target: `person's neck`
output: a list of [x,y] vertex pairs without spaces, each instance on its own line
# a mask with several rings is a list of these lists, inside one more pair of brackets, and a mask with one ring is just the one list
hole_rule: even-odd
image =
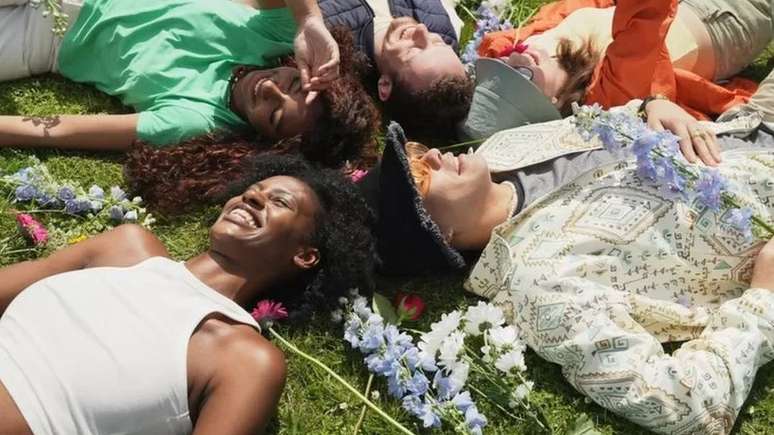
[[186,261],[185,265],[188,270],[204,284],[228,298],[233,300],[242,307],[254,300],[260,290],[268,287],[268,277],[256,272],[247,272],[238,267],[234,261],[216,252],[208,250]]
[[468,250],[482,250],[490,240],[492,230],[498,225],[504,222],[509,218],[512,203],[517,200],[518,191],[503,183],[496,183],[492,182],[491,187],[486,194],[476,228],[476,233],[468,235],[467,240],[461,240],[460,246],[454,246],[459,249]]

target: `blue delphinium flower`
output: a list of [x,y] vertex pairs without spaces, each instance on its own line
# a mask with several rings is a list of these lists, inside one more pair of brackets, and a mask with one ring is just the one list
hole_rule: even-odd
[[90,198],[91,207],[94,212],[96,212],[102,209],[104,202],[104,190],[100,187],[96,185],[92,185],[89,190],[88,194]]
[[30,167],[26,167],[14,173],[11,177],[16,180],[22,184],[34,184],[34,170]]
[[65,211],[70,214],[79,215],[91,210],[91,203],[87,199],[81,198],[76,198],[74,199],[69,199],[64,201],[65,205]]
[[660,191],[668,197],[679,197],[685,192],[686,180],[684,176],[679,172],[668,158],[662,158],[654,161],[656,171],[656,180],[660,185]]
[[732,209],[726,214],[725,221],[742,234],[747,241],[752,240],[752,210],[748,207]]
[[61,201],[57,198],[45,192],[39,191],[35,199],[41,207],[48,208],[57,208],[61,206]]
[[117,201],[121,201],[126,198],[126,193],[120,187],[116,186],[112,186],[110,189],[111,195],[112,198]]
[[76,195],[74,191],[71,187],[67,186],[62,186],[57,192],[57,197],[62,201],[68,201],[72,200],[76,198]]
[[124,211],[122,207],[118,205],[112,205],[108,211],[109,217],[114,221],[120,221],[123,219],[124,215]]
[[471,433],[478,434],[482,433],[482,428],[487,425],[487,420],[485,416],[480,413],[474,404],[467,408],[464,412],[465,417],[465,421]]
[[130,210],[124,214],[123,219],[124,222],[133,222],[137,221],[138,217],[138,214],[136,210]]
[[722,193],[727,187],[727,183],[717,170],[707,169],[702,171],[701,178],[695,184],[694,188],[697,194],[697,198],[699,202],[714,211],[720,210],[722,203]]
[[29,184],[24,185],[20,186],[15,189],[15,200],[19,202],[23,202],[30,201],[35,198],[38,194],[38,190],[33,186]]

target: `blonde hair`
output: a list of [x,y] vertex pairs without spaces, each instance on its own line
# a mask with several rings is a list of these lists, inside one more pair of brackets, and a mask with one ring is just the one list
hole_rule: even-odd
[[409,169],[418,191],[422,197],[426,196],[429,190],[430,185],[431,169],[427,163],[422,158],[429,150],[427,147],[417,142],[408,141],[405,145],[406,154],[409,162]]

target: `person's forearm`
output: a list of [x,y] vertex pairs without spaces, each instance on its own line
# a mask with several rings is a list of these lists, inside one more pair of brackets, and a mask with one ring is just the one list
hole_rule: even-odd
[[93,116],[71,115],[41,116],[0,116],[0,147],[51,147],[65,149],[123,151],[128,150],[135,138],[134,128],[127,125],[137,115],[97,115]]

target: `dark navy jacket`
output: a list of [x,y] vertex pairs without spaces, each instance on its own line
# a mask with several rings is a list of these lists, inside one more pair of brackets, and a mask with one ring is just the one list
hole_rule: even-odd
[[[342,26],[350,29],[353,33],[354,41],[358,49],[367,55],[370,60],[374,63],[374,45],[373,24],[374,12],[365,0],[317,0],[327,27]],[[411,17],[426,26],[430,32],[439,34],[454,50],[458,52],[458,40],[448,15],[442,4],[441,0],[387,0],[393,17]]]

